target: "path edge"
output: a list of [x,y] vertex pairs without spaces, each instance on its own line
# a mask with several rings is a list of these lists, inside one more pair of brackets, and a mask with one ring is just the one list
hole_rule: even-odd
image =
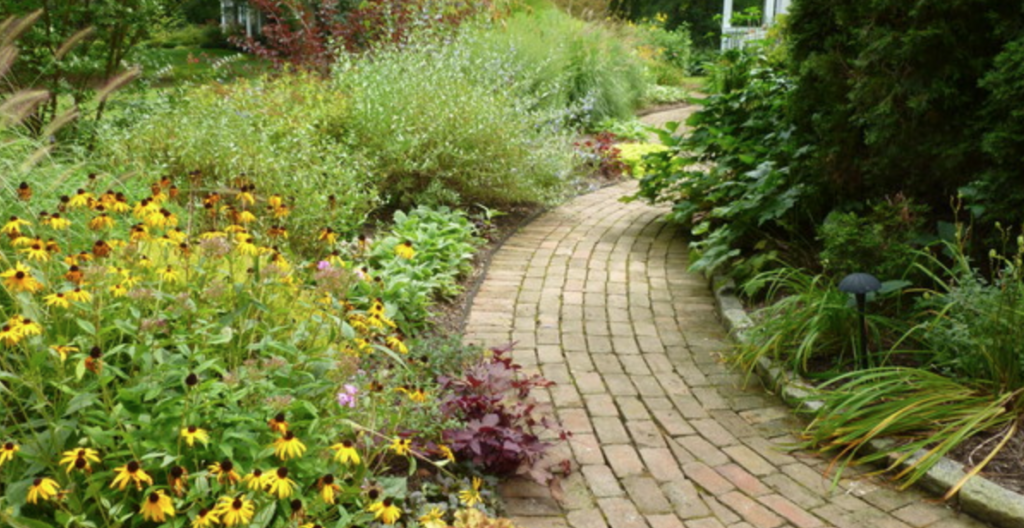
[[[1024,526],[1024,496],[1007,489],[981,476],[975,476],[968,481],[957,494],[961,511],[1002,528],[1019,528]],[[784,402],[799,413],[813,412],[822,407],[823,401],[810,399],[813,387],[793,371],[788,370],[766,357],[762,357],[757,363],[754,370],[766,388],[781,397]],[[719,275],[705,276],[715,297],[716,310],[731,339],[737,343],[744,344],[749,341],[748,332],[755,326],[736,294],[736,286],[734,280]],[[916,483],[922,487],[936,494],[943,494],[964,477],[963,465],[944,457]],[[920,450],[908,460],[898,465],[900,469],[906,468],[925,454],[925,450]],[[887,445],[885,440],[876,439],[869,442],[868,449],[881,450]]]

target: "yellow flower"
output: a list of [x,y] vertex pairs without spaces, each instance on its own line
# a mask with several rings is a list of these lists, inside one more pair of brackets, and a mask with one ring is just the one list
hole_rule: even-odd
[[185,493],[187,485],[188,473],[187,469],[182,466],[173,466],[168,473],[168,486],[173,493],[179,497],[183,496]]
[[222,523],[227,527],[238,525],[247,525],[251,522],[254,515],[254,506],[252,501],[242,496],[235,498],[228,496],[224,496],[219,499],[218,504],[214,510],[214,514],[219,515]]
[[19,250],[19,252],[25,253],[30,260],[34,260],[42,262],[46,262],[50,260],[50,255],[47,251],[44,243],[36,242],[23,249]]
[[449,461],[454,463],[456,459],[452,449],[445,445],[437,445],[438,449],[442,456]]
[[77,347],[65,345],[52,345],[48,347],[59,355],[62,362],[66,360],[68,355],[73,352],[78,352],[79,350]]
[[92,299],[92,295],[88,291],[84,290],[77,286],[76,288],[65,293],[65,295],[70,301],[77,302],[82,302],[89,303]]
[[17,328],[20,333],[24,336],[42,335],[42,326],[30,319],[16,316],[10,320],[9,324]]
[[394,524],[401,516],[401,510],[393,504],[392,500],[389,498],[380,502],[374,503],[369,506],[367,510],[373,513],[375,520],[379,520],[386,525]]
[[274,454],[284,461],[290,458],[298,458],[302,456],[306,450],[306,446],[294,436],[294,432],[288,431],[274,442]]
[[26,502],[30,504],[36,504],[39,499],[48,500],[58,494],[60,490],[59,484],[52,479],[45,477],[41,478],[36,478],[29,489]]
[[239,237],[236,248],[241,255],[252,256],[257,256],[260,252],[260,248],[254,244],[254,238],[250,235],[244,235]]
[[237,219],[238,223],[243,225],[251,223],[257,220],[254,214],[247,210],[244,210],[238,213]]
[[66,308],[70,307],[70,303],[68,298],[61,292],[57,292],[44,297],[44,301],[47,306],[55,306],[61,308]]
[[394,351],[403,354],[408,354],[408,349],[404,342],[400,336],[393,335],[386,338],[386,345]]
[[478,477],[473,477],[472,482],[472,488],[467,490],[463,490],[458,493],[458,497],[462,503],[469,507],[473,507],[478,503],[482,502],[483,500],[480,494],[480,488],[482,484],[482,480]]
[[272,418],[272,419],[268,421],[268,426],[272,431],[277,432],[284,434],[288,431],[288,423],[284,414],[283,413],[279,413]]
[[218,515],[215,511],[205,508],[201,508],[194,519],[191,525],[191,528],[210,528],[215,525],[220,523]]
[[318,240],[326,242],[328,244],[333,244],[337,241],[338,237],[338,233],[329,227],[325,227],[320,230],[318,236]]
[[219,483],[222,484],[234,484],[240,481],[242,479],[234,469],[233,462],[229,459],[225,459],[222,461],[208,466],[210,473],[216,476]]
[[209,442],[209,436],[207,431],[201,428],[194,426],[189,426],[180,430],[180,435],[185,441],[189,447],[193,447],[196,440],[205,445]]
[[147,474],[136,461],[132,461],[127,464],[115,469],[116,476],[109,488],[116,488],[123,491],[129,483],[135,483],[137,489],[141,490],[144,484],[153,485],[153,478]]
[[162,281],[169,282],[180,282],[182,278],[181,273],[177,270],[175,270],[172,266],[168,266],[165,268],[157,271],[158,276]]
[[6,346],[14,346],[23,339],[24,335],[18,326],[14,326],[8,323],[0,327],[0,339]]
[[20,450],[20,446],[12,442],[8,441],[1,445],[0,446],[0,468],[5,463],[13,460],[15,454]]
[[114,220],[105,213],[97,216],[90,220],[88,224],[89,229],[96,231],[107,229],[109,229],[114,226]]
[[31,222],[21,219],[16,216],[12,216],[0,229],[0,234],[12,235],[16,236],[21,233],[20,228],[23,225],[31,225]]
[[243,483],[249,490],[256,491],[263,491],[269,485],[273,475],[263,473],[261,469],[254,469],[243,478]]
[[89,448],[78,448],[62,452],[62,458],[59,463],[61,465],[66,465],[66,472],[69,474],[76,469],[87,472],[91,471],[91,463],[100,463],[100,459],[96,450]]
[[270,494],[275,495],[280,499],[285,499],[291,496],[297,484],[288,477],[288,469],[285,467],[280,467],[270,477],[270,482],[268,490]]
[[325,503],[332,505],[336,503],[336,495],[341,491],[341,487],[335,483],[335,479],[333,475],[329,474],[318,479],[317,484],[321,497]]
[[409,398],[412,402],[417,403],[422,403],[426,402],[427,398],[426,392],[422,388],[418,388],[407,392]]
[[433,507],[431,510],[418,518],[422,528],[445,528],[449,525],[443,520],[443,513],[438,507]]
[[4,286],[13,292],[25,292],[34,293],[43,289],[43,285],[33,277],[30,268],[18,262],[14,268],[6,271],[0,275],[4,280]]
[[163,490],[159,490],[149,494],[147,498],[143,503],[140,512],[145,520],[147,520],[159,523],[165,522],[166,518],[175,516],[175,512],[171,498],[164,494]]
[[79,189],[76,194],[72,197],[67,204],[69,208],[82,208],[88,206],[94,198],[94,194],[84,191],[83,189]]
[[54,213],[47,218],[43,223],[56,230],[64,230],[70,227],[71,221],[66,218],[62,217],[59,213]]
[[411,439],[404,439],[396,437],[393,440],[389,448],[394,451],[397,455],[401,456],[405,456],[410,453],[410,449]]
[[109,287],[109,291],[113,297],[117,298],[127,296],[128,290],[124,284],[117,284]]
[[360,456],[353,442],[349,440],[345,440],[330,447],[335,451],[334,460],[343,464],[360,464]]
[[412,259],[416,253],[414,249],[411,241],[407,240],[400,244],[395,247],[395,253],[398,257],[406,259]]

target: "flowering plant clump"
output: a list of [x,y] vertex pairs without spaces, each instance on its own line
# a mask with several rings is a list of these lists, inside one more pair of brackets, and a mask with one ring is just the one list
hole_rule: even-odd
[[[230,188],[180,190],[173,177],[155,180],[142,199],[103,187],[104,177],[93,176],[72,192],[55,199],[25,183],[6,203],[0,241],[0,405],[6,412],[0,418],[0,524],[18,526],[127,526],[171,522],[178,526],[302,526],[400,524],[420,518],[449,523],[458,507],[482,507],[475,498],[480,485],[450,475],[456,456],[442,433],[459,425],[439,411],[438,367],[447,361],[402,335],[422,322],[396,320],[405,299],[390,288],[389,261],[399,262],[410,275],[418,268],[439,269],[433,259],[447,250],[427,244],[424,235],[409,225],[399,233],[348,240],[326,224],[315,233],[307,256],[292,255],[281,243],[289,235],[290,202],[275,194],[261,195],[255,183],[240,176]],[[414,490],[407,476],[440,475],[450,483]],[[464,267],[465,247],[447,264]],[[467,490],[471,505],[458,503],[458,492]],[[461,238],[473,238],[469,221]]]

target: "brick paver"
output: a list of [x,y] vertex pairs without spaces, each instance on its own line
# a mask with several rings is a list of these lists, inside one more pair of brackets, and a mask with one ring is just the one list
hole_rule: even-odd
[[573,490],[557,511],[541,497],[512,497],[509,514],[525,528],[564,526],[572,528],[750,527],[849,528],[965,528],[986,526],[913,489],[899,492],[877,478],[845,479],[834,487],[822,470],[828,463],[808,453],[786,453],[798,423],[783,403],[757,386],[744,385],[745,377],[719,361],[730,344],[714,313],[714,300],[702,276],[688,272],[688,247],[678,230],[662,220],[666,209],[618,200],[636,191],[632,181],[593,192],[540,216],[515,235],[496,253],[474,302],[466,329],[466,341],[494,345],[518,341],[512,356],[529,371],[542,373],[558,382],[538,399],[551,402],[556,416],[573,435],[571,446]]

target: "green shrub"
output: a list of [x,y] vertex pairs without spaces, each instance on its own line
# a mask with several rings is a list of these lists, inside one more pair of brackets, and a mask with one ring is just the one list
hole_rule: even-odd
[[495,81],[502,85],[512,83],[518,95],[534,101],[537,106],[560,113],[568,112],[567,121],[571,124],[591,125],[607,117],[623,119],[631,117],[645,90],[643,67],[620,36],[603,25],[577,20],[556,9],[540,9],[532,13],[518,13],[498,25],[483,25],[466,35],[466,44],[472,54],[496,64],[503,64]]
[[[138,122],[123,129],[107,128],[99,154],[115,166],[122,165],[152,176],[169,175],[182,178],[183,191],[205,192],[230,188],[235,177],[242,176],[268,195],[278,194],[292,200],[292,231],[310,234],[327,225],[342,233],[354,233],[376,205],[376,189],[368,180],[367,164],[349,151],[342,142],[350,101],[334,89],[330,83],[311,75],[284,75],[274,79],[248,80],[229,85],[214,84],[187,88],[164,105],[157,105]],[[291,243],[298,246],[305,237],[296,237]]]
[[874,274],[882,280],[902,279],[913,270],[913,264],[918,256],[924,221],[927,214],[927,208],[917,206],[900,195],[895,198],[877,203],[866,216],[849,213],[831,212],[821,226],[818,234],[823,246],[819,259],[824,269],[835,277],[841,277],[852,272],[864,272]]
[[646,157],[647,169],[636,198],[675,204],[668,218],[687,226],[694,237],[692,247],[700,256],[691,264],[695,270],[714,270],[725,264],[733,265],[731,273],[748,276],[767,264],[781,241],[799,230],[807,214],[807,199],[813,189],[792,177],[788,164],[803,153],[791,136],[791,129],[785,121],[784,110],[791,85],[789,79],[769,62],[764,50],[751,48],[741,53],[740,63],[746,64],[743,84],[727,84],[733,89],[708,97],[703,103],[704,107],[688,119],[693,132],[684,138],[674,135],[675,125],[658,133],[669,150]]
[[570,165],[567,135],[543,126],[541,116],[523,99],[493,79],[502,65],[486,61],[495,57],[477,57],[470,54],[457,42],[447,45],[423,43],[396,50],[381,51],[369,58],[338,69],[337,80],[342,90],[350,96],[345,125],[348,148],[370,161],[371,180],[387,203],[405,206],[412,204],[484,204],[490,206],[527,202],[549,202],[562,193]]

